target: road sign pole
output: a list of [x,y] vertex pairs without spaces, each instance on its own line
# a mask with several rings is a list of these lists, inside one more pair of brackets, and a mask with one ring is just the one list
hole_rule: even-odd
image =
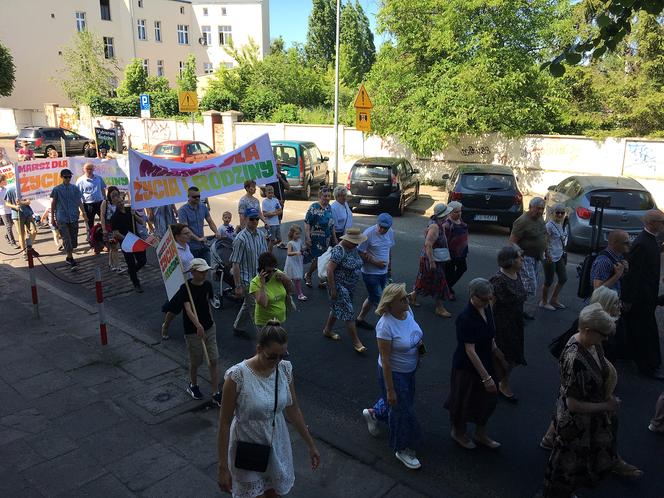
[[339,59],[340,37],[340,0],[337,0],[336,5],[336,17],[335,66],[335,92],[334,115],[334,143],[335,145],[334,158],[335,156],[334,165],[333,186],[336,187],[338,182],[339,157],[339,75]]
[[365,155],[365,134],[363,130],[362,132],[362,156],[364,159]]
[[194,114],[192,111],[191,115],[192,131],[192,140],[196,141],[195,137],[195,133],[194,118]]

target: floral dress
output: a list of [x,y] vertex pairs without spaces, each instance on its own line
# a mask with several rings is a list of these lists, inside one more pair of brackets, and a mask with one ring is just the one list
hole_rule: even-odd
[[560,387],[554,422],[556,436],[545,474],[544,497],[569,497],[577,488],[591,486],[614,467],[618,460],[616,447],[617,419],[615,412],[582,413],[571,412],[567,407],[566,398],[571,397],[579,401],[597,403],[606,401],[610,371],[601,346],[595,346],[598,362],[589,350],[581,346],[573,335],[568,342],[560,358]]
[[334,218],[330,205],[323,208],[319,202],[313,202],[309,208],[305,216],[305,221],[311,228],[310,234],[311,242],[310,252],[312,257],[316,258],[320,256],[326,251],[330,244],[330,240],[334,226]]
[[517,273],[517,279],[512,279],[500,271],[489,279],[494,289],[495,302],[493,306],[493,313],[496,331],[496,344],[503,353],[507,362],[513,365],[527,365],[524,350],[524,331],[523,304],[526,300],[527,294],[521,279]]
[[[430,268],[429,262],[424,247],[421,252],[419,263],[419,268],[415,284],[415,290],[418,295],[425,296],[433,296],[437,299],[443,299],[449,297],[449,289],[446,278],[444,262],[436,262],[434,267]],[[444,229],[444,221],[438,220],[431,220],[425,232],[425,239],[428,231],[431,226],[437,224],[439,229],[439,234],[432,248],[443,248],[448,247],[447,240]]]
[[330,307],[334,316],[338,319],[344,321],[351,321],[355,319],[353,307],[353,293],[359,278],[360,272],[363,262],[359,255],[356,248],[347,251],[340,243],[332,249],[330,256],[330,260],[337,264],[334,273],[335,286],[337,293],[337,300],[330,300]]
[[[245,360],[228,369],[225,374],[225,379],[230,378],[237,384],[236,410],[230,429],[228,456],[229,469],[232,477],[232,496],[239,498],[252,498],[263,494],[267,489],[273,489],[279,495],[286,495],[291,489],[295,481],[290,437],[283,413],[284,408],[293,404],[290,389],[292,378],[292,364],[287,361],[281,361],[278,366],[279,371],[278,397],[274,435],[272,425],[274,403],[276,370],[268,377],[261,377],[250,368]],[[236,468],[234,464],[238,441],[266,444],[273,443],[266,472],[263,473]]]

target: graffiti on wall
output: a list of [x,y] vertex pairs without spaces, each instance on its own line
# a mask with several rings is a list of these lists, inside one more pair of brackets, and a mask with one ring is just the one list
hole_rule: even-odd
[[59,127],[74,131],[78,131],[80,123],[77,110],[76,109],[70,108],[57,108],[56,111],[57,122]]
[[478,146],[468,145],[470,146],[463,147],[460,151],[461,155],[465,157],[476,155],[487,155],[491,154],[491,149],[487,146]]
[[168,122],[163,121],[159,120],[146,120],[146,130],[148,137],[151,142],[160,141],[165,141],[171,139],[171,128]]
[[627,141],[626,146],[623,173],[630,176],[660,177],[664,177],[664,142],[637,142]]

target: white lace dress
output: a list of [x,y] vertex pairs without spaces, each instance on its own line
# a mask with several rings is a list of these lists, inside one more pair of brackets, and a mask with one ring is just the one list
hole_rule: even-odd
[[272,441],[272,448],[267,469],[265,473],[237,469],[234,464],[237,444],[238,440],[262,444],[270,444],[274,403],[275,376],[276,370],[268,378],[259,376],[248,366],[245,360],[228,369],[224,376],[231,379],[237,384],[237,396],[235,413],[230,430],[228,457],[229,467],[232,478],[232,497],[251,498],[261,495],[268,489],[273,489],[279,495],[286,495],[291,489],[295,481],[290,438],[286,421],[283,414],[284,408],[292,404],[290,385],[292,381],[292,364],[286,360],[279,363],[279,387],[275,429]]

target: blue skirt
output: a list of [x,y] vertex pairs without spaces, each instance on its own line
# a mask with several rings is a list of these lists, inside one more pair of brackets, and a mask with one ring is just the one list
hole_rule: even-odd
[[421,429],[414,412],[415,378],[416,371],[406,373],[392,372],[393,382],[397,397],[397,405],[393,407],[388,405],[382,366],[378,366],[378,381],[381,394],[381,398],[376,402],[373,408],[376,419],[388,423],[390,446],[395,452],[405,449],[416,449],[421,439]]

